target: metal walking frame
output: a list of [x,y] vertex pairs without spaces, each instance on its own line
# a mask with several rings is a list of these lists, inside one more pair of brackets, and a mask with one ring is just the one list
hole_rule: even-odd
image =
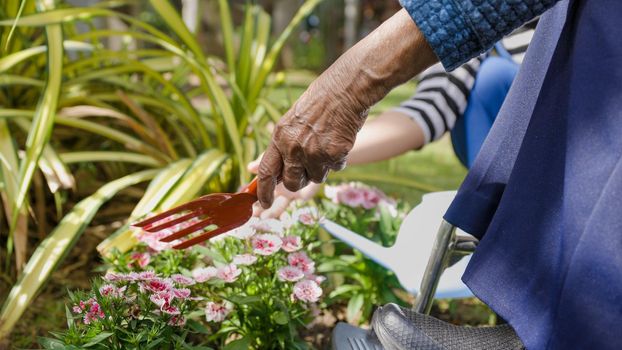
[[474,237],[455,234],[457,228],[443,219],[440,226],[437,234],[435,240],[421,284],[419,293],[416,298],[413,308],[416,312],[429,314],[433,303],[435,293],[442,274],[446,268],[454,263],[461,258],[474,252],[477,246],[478,241]]

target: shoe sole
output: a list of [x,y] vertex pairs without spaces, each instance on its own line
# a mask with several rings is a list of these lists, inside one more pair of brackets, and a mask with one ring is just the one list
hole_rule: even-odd
[[385,350],[444,350],[442,347],[431,345],[432,340],[426,336],[426,341],[421,340],[423,341],[415,347],[411,348],[405,347],[404,345],[400,344],[379,319],[382,316],[378,316],[382,313],[382,308],[379,308],[374,314],[372,318],[372,327],[377,337],[380,341]]

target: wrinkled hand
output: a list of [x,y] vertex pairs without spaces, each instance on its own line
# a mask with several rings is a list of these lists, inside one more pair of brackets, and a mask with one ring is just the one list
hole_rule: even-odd
[[307,185],[309,181],[319,183],[325,180],[330,170],[340,170],[345,167],[347,154],[353,146],[357,133],[364,123],[369,108],[383,97],[394,87],[406,81],[436,61],[436,57],[406,10],[401,10],[342,56],[310,85],[290,110],[284,115],[275,128],[271,142],[262,158],[258,173],[258,198],[263,208],[269,208],[274,200],[274,191],[279,178],[287,190],[295,192]]
[[[319,191],[321,186],[318,184],[312,183],[296,192],[292,192],[286,189],[282,183],[281,183],[276,186],[274,194],[274,200],[271,207],[267,209],[263,209],[257,202],[253,207],[253,216],[259,217],[263,219],[274,218],[278,218],[289,206],[292,201],[307,201],[314,197]],[[248,164],[248,170],[252,173],[257,174],[260,162],[260,158]]]
[[312,84],[275,127],[271,143],[264,154],[258,172],[259,185],[258,190],[258,197],[263,207],[268,208],[274,199],[273,194],[277,179],[280,175],[284,187],[290,191],[295,192],[306,186],[309,181],[319,183],[324,182],[330,170],[340,170],[345,167],[346,157],[353,145],[358,131],[362,126],[367,115],[367,108],[358,99],[335,92],[335,85],[341,84],[332,79],[333,74],[341,75],[341,71],[326,72],[326,73]]

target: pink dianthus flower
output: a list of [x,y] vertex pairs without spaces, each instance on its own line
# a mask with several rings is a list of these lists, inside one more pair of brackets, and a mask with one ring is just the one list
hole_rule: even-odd
[[278,236],[271,234],[260,234],[252,237],[251,241],[253,249],[256,254],[267,256],[275,253],[281,248],[282,244],[282,240]]
[[307,302],[317,302],[322,294],[322,290],[316,282],[309,280],[303,280],[298,282],[294,286],[293,291],[294,297],[302,301]]

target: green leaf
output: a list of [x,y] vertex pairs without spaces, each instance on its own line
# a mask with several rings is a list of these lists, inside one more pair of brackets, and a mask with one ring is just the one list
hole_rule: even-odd
[[86,151],[82,152],[68,152],[60,154],[60,158],[65,164],[85,162],[100,162],[104,161],[109,162],[127,162],[152,167],[158,167],[162,165],[160,161],[150,156],[138,153],[128,152],[98,151]]
[[171,4],[169,0],[150,0],[150,2],[156,11],[168,25],[170,29],[174,31],[180,38],[182,41],[201,62],[206,60],[200,47],[193,34],[189,30],[175,8]]
[[348,303],[346,313],[346,317],[349,322],[350,322],[354,321],[356,317],[357,317],[363,306],[364,300],[364,294],[357,294],[353,298],[352,297]]
[[8,334],[27,308],[30,302],[37,294],[68,252],[74,245],[101,206],[119,191],[135,184],[149,180],[157,174],[159,170],[146,170],[126,176],[110,182],[103,186],[92,195],[79,202],[62,220],[59,224],[37,248],[32,255],[18,281],[11,290],[0,312],[0,339]]
[[[265,59],[262,64],[261,68],[258,73],[250,92],[248,99],[249,103],[256,100],[259,96],[265,84],[265,82],[268,76],[273,69],[284,45],[294,30],[300,23],[304,19],[305,19],[322,0],[307,0],[299,9],[290,22],[278,38],[273,44]],[[249,108],[254,109],[253,104]]]
[[289,318],[287,314],[286,314],[282,311],[278,311],[274,313],[273,312],[272,317],[276,323],[280,325],[284,325],[288,324],[289,320]]
[[65,344],[61,341],[56,339],[45,337],[38,337],[37,339],[39,344],[43,346],[46,349],[65,349]]
[[[4,73],[11,68],[20,63],[27,62],[34,56],[47,52],[48,46],[36,46],[24,49],[1,58],[0,59],[0,73]],[[92,51],[93,49],[92,45],[80,42],[74,41],[64,41],[62,44],[66,51]]]
[[166,339],[162,337],[162,338],[155,339],[154,341],[148,343],[147,348],[150,349],[155,348],[161,343],[165,341]]
[[227,300],[239,305],[251,304],[261,302],[261,297],[259,296],[242,296],[232,295],[227,297]]
[[6,40],[5,44],[3,48],[3,51],[8,51],[9,45],[11,41],[13,35],[16,28],[16,24],[18,20],[21,16],[24,10],[25,6],[27,2],[26,0],[21,0],[19,8],[15,17],[13,26],[11,27],[7,37]]
[[[38,166],[46,179],[50,192],[55,193],[59,188],[68,189],[75,187],[75,180],[67,167],[60,158],[52,147],[48,144],[44,148],[38,163]],[[22,119],[17,119],[13,121],[20,126],[26,133],[31,129],[32,125],[28,120]]]
[[65,304],[65,317],[66,315],[67,328],[69,328],[72,326],[74,317],[67,304]]
[[[257,11],[257,6],[247,5],[245,10],[245,14],[242,28],[241,41],[237,56],[238,56],[238,63],[236,67],[236,72],[235,76],[237,85],[241,91],[246,91],[249,82],[251,66],[251,52],[255,31],[253,12]],[[229,68],[233,70],[233,67]]]
[[0,119],[0,173],[2,174],[5,188],[2,190],[6,191],[8,203],[6,203],[8,209],[15,206],[15,201],[18,190],[18,180],[16,176],[18,173],[19,166],[17,152],[11,133],[6,121]]
[[14,24],[21,27],[26,26],[43,26],[59,24],[63,22],[68,22],[77,19],[86,19],[98,16],[104,16],[109,15],[112,11],[96,8],[70,8],[66,9],[52,10],[21,17],[15,24],[14,19],[0,20],[0,26],[10,26]]
[[8,74],[3,74],[5,75],[0,75],[0,86],[24,85],[29,85],[34,87],[43,88],[46,84],[42,81],[37,79]]
[[250,349],[251,342],[251,338],[248,336],[246,336],[242,338],[234,341],[226,345],[223,349],[224,350],[246,350]]
[[227,160],[228,156],[217,150],[213,149],[202,154],[196,159],[188,170],[181,179],[165,198],[159,208],[162,209],[169,209],[179,204],[195,198],[208,181],[214,176],[218,175],[219,167]]
[[109,332],[103,332],[101,333],[100,333],[96,336],[92,338],[89,342],[83,345],[85,347],[90,347],[96,345],[109,337],[113,335],[113,333]]
[[334,289],[329,295],[329,297],[333,298],[340,295],[353,292],[361,289],[361,285],[356,285],[344,284],[346,285],[341,285]]
[[182,176],[186,173],[193,163],[190,159],[183,159],[169,165],[164,169],[151,181],[145,193],[132,212],[130,218],[133,219],[141,217],[149,213],[157,207],[174,186],[178,183]]
[[258,104],[266,109],[266,111],[274,123],[278,122],[282,116],[282,113],[269,101],[265,99],[261,98],[258,99]]
[[47,68],[48,76],[45,88],[35,110],[33,124],[26,141],[26,150],[24,158],[20,163],[18,179],[18,187],[11,211],[12,215],[9,224],[10,230],[7,242],[7,260],[9,259],[13,248],[13,240],[18,224],[18,219],[22,211],[27,194],[32,182],[32,178],[40,158],[51,134],[52,130],[61,87],[63,60],[63,37],[61,25],[46,25],[47,53]]
[[[126,148],[141,151],[150,154],[159,159],[168,159],[168,157],[159,150],[144,142],[134,137],[110,127],[105,126],[99,123],[94,122],[79,118],[63,116],[63,111],[61,111],[55,120],[57,124],[83,130],[100,135],[125,146]],[[0,109],[0,118],[34,118],[34,111],[15,109]]]
[[232,70],[235,66],[235,58],[233,32],[233,20],[231,14],[230,8],[227,0],[219,0],[220,21],[223,38],[223,43],[225,50],[227,65]]
[[207,327],[201,323],[195,320],[189,319],[188,318],[187,323],[187,324],[194,332],[202,334],[209,334],[211,333]]
[[271,27],[271,17],[259,7],[257,7],[257,16],[255,32],[255,40],[253,44],[253,52],[250,54],[253,59],[250,80],[252,82],[256,79],[258,75],[265,58],[267,50]]

